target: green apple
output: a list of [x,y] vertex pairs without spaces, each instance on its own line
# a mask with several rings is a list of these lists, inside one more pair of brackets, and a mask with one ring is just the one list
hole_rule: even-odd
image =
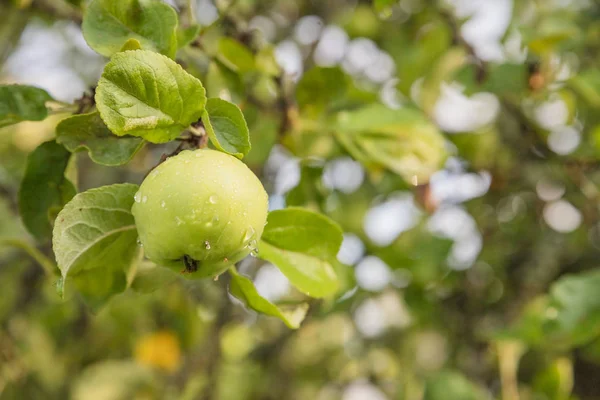
[[235,157],[215,150],[202,149],[193,151],[188,150],[168,159],[153,170],[143,182],[135,196],[135,201],[132,209],[141,243],[147,258],[157,263],[186,273],[189,277],[200,278],[218,275],[226,270],[229,266],[256,251],[257,242],[262,234],[266,221],[268,209],[268,197],[260,181],[246,165]]

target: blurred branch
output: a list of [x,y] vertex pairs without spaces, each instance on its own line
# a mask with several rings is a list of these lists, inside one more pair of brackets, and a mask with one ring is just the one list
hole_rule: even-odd
[[546,159],[552,156],[553,154],[547,146],[545,142],[540,139],[536,132],[535,128],[531,126],[531,122],[521,109],[519,105],[514,104],[505,98],[499,97],[499,99],[505,111],[509,112],[515,119],[518,122],[523,138],[529,142],[528,148],[531,149],[537,158],[542,158]]
[[[277,86],[278,98],[277,105],[281,113],[281,117],[278,135],[280,139],[295,126],[298,116],[298,112],[294,100],[294,92],[293,94],[294,85],[281,67],[279,67],[279,74],[273,78]],[[259,51],[254,45],[253,36],[254,32],[248,28],[246,21],[231,12],[233,6],[236,1],[232,1],[229,5],[222,10],[220,9],[222,22],[226,29],[226,34],[234,38],[245,45],[256,56]],[[263,106],[250,95],[247,99],[257,106]]]
[[3,64],[13,50],[18,44],[22,33],[27,25],[29,14],[28,12],[6,5],[0,5],[0,64]]
[[58,270],[56,265],[46,256],[36,248],[25,241],[20,239],[8,238],[0,239],[0,247],[4,246],[8,246],[20,249],[24,251],[38,263],[44,270],[46,274],[50,277],[57,275]]
[[502,392],[502,400],[520,400],[517,374],[519,361],[523,353],[523,346],[519,343],[514,341],[498,342],[497,347],[499,367]]
[[[278,354],[289,339],[293,336],[296,331],[291,329],[286,329],[280,336],[273,341],[268,343],[253,350],[250,355],[250,358],[259,362],[265,364]],[[313,298],[308,301],[309,309],[304,319],[303,324],[305,324],[316,312],[323,300]]]
[[228,297],[227,289],[229,278],[229,274],[222,274],[222,286],[224,294],[221,299],[220,307],[216,311],[216,316],[205,341],[205,348],[203,362],[207,379],[207,385],[201,398],[203,400],[218,400],[218,384],[222,353],[220,340],[223,327],[229,322],[232,312],[232,304]]
[[179,22],[182,27],[189,27],[194,23],[195,19],[195,15],[194,7],[191,0],[175,0],[175,5],[177,6],[179,14]]
[[4,184],[0,183],[0,196],[4,197],[7,201],[10,208],[10,209],[16,213],[18,213],[18,203],[16,199],[17,195],[16,194],[9,186],[5,186]]
[[39,10],[56,18],[61,19],[68,19],[78,24],[82,23],[83,14],[81,10],[64,0],[34,0],[32,4],[32,8]]
[[295,126],[298,119],[298,111],[293,101],[288,89],[289,84],[288,84],[285,73],[282,71],[280,75],[275,78],[275,83],[276,81],[279,93],[278,107],[281,113],[281,120],[278,132],[279,137],[282,138]]
[[487,63],[479,58],[475,50],[471,44],[466,41],[460,32],[460,26],[455,18],[450,11],[443,8],[437,7],[440,8],[439,14],[444,19],[451,30],[452,36],[452,44],[461,46],[466,49],[468,54],[473,61],[475,61],[476,75],[476,82],[481,83],[487,78]]

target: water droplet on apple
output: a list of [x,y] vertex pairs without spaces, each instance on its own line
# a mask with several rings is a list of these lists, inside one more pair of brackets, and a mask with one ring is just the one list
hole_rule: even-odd
[[183,222],[180,218],[176,216],[175,219],[176,223],[178,226],[182,224]]
[[136,203],[140,203],[141,198],[141,194],[140,191],[139,191],[135,193],[134,198],[134,199]]
[[161,203],[161,207],[164,208],[166,208],[166,202],[163,200]]
[[204,241],[204,245],[207,250],[210,250],[211,249],[211,245],[210,245],[209,241]]
[[246,230],[245,235],[243,241],[247,246],[251,240],[252,241],[256,233],[253,227],[251,226]]
[[253,257],[257,257],[258,255],[257,243],[255,239],[251,239],[248,243],[247,247],[250,249],[250,255]]
[[148,197],[147,196],[143,196],[142,201],[142,203],[146,203],[148,199]]
[[218,200],[218,197],[215,195],[211,195],[209,198],[209,202],[212,204],[217,204]]

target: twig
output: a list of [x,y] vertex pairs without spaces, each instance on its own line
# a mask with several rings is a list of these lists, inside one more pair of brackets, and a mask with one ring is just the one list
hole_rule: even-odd
[[79,98],[74,101],[77,108],[73,114],[82,114],[90,111],[95,105],[95,95],[96,87],[94,86],[90,88],[89,94],[87,91]]
[[148,170],[144,178],[148,176],[149,173],[169,158],[178,154],[187,148],[192,149],[198,149],[205,148],[208,143],[208,136],[203,123],[200,118],[199,120],[191,125],[182,136],[174,139],[179,142],[178,146],[170,153],[163,153],[157,164]]

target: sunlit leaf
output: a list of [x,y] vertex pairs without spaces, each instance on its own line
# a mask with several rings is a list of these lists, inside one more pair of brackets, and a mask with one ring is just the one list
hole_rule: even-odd
[[224,37],[220,39],[218,46],[218,54],[219,60],[232,70],[239,73],[245,73],[250,71],[255,68],[255,62],[254,57],[249,49],[241,43],[231,38]]
[[405,108],[394,110],[379,104],[374,104],[355,111],[338,113],[336,129],[336,136],[340,142],[354,158],[367,165],[379,165],[385,167],[399,175],[408,182],[415,184],[426,183],[431,175],[442,167],[447,155],[444,139],[436,127],[419,112],[413,109]]
[[122,50],[125,44],[131,39],[135,39],[140,43],[142,48],[157,51],[170,57],[174,57],[177,45],[176,30],[177,22],[177,15],[174,9],[161,1],[153,0],[93,0],[88,6],[84,15],[82,26],[83,35],[90,47],[102,55],[109,57],[115,53]]
[[304,113],[310,116],[318,116],[329,108],[334,105],[336,101],[343,99],[348,87],[348,77],[340,68],[312,68],[303,75],[296,88],[296,97],[300,110]]
[[269,213],[268,220],[259,245],[259,256],[271,262],[277,266],[296,288],[308,295],[314,297],[323,297],[331,295],[337,291],[339,283],[331,262],[336,256],[342,241],[342,231],[337,225],[323,215],[309,211],[305,209],[292,207],[287,209],[274,211]]
[[140,137],[152,142],[159,143],[170,141],[179,135],[182,131],[201,117],[206,102],[205,91],[200,81],[183,70],[181,66],[164,56],[145,50],[135,50],[115,54],[104,70],[96,91],[96,101],[101,117],[112,132],[119,136],[128,135]]

